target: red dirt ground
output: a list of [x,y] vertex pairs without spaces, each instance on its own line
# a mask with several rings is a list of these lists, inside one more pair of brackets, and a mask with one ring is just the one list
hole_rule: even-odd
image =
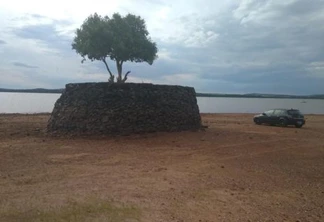
[[122,137],[74,138],[53,138],[46,136],[45,130],[49,115],[0,115],[0,221],[171,221],[324,221],[324,115],[307,115],[304,128],[263,126],[253,124],[251,114],[202,114],[203,124],[210,126],[204,132],[157,133]]

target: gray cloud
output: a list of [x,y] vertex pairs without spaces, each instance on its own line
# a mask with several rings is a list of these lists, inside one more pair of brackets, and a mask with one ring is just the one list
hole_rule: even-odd
[[48,17],[38,14],[28,14],[26,15],[36,19],[43,19],[48,18]]
[[15,35],[24,39],[31,39],[43,42],[44,43],[50,48],[51,48],[64,51],[70,51],[72,39],[68,37],[59,34],[59,33],[56,29],[56,24],[41,24],[39,25],[32,25],[24,26],[20,28],[16,28],[12,31]]
[[[125,71],[131,70],[133,76],[139,79],[150,79],[153,83],[158,82],[169,76],[181,74],[192,74],[192,79],[185,82],[195,87],[197,91],[222,92],[237,92],[294,93],[298,94],[309,93],[323,93],[324,77],[324,43],[322,39],[324,35],[324,0],[303,0],[281,1],[257,0],[243,0],[224,8],[221,12],[205,14],[181,13],[170,21],[188,32],[179,32],[172,36],[155,37],[160,52],[165,53],[153,65],[134,63],[125,63],[124,67]],[[57,56],[63,59],[72,58],[70,63],[74,68],[69,70],[86,74],[95,73],[107,73],[104,65],[100,62],[81,64],[81,57],[71,49],[71,30],[68,36],[59,32],[57,27],[61,25],[70,25],[69,21],[52,19],[50,24],[28,25],[18,28],[12,29],[12,33],[19,38],[33,40],[46,45]],[[62,76],[52,80],[56,87],[60,87],[68,81],[77,79],[71,71],[67,71],[58,63],[61,73],[65,72],[67,77]],[[44,16],[32,14],[27,16],[37,20],[50,19]],[[112,70],[116,69],[114,63],[110,61],[109,64]],[[148,26],[149,31],[156,28]],[[164,26],[156,27],[161,30]],[[211,8],[213,2],[209,2]],[[158,3],[156,7],[160,7]]]
[[[316,4],[316,9],[305,5],[312,4],[304,1],[296,1],[292,4],[281,7],[275,6],[267,8],[267,12],[257,13],[263,5],[269,5],[270,1],[254,1],[249,0],[242,17],[237,18],[232,14],[227,12],[221,15],[216,15],[205,19],[205,21],[215,21],[213,25],[205,25],[204,28],[218,33],[217,39],[210,44],[208,49],[200,49],[192,50],[184,49],[183,54],[185,60],[191,61],[195,61],[193,65],[201,68],[200,76],[204,79],[215,80],[224,80],[234,84],[249,84],[249,91],[261,91],[266,88],[279,90],[286,91],[288,87],[291,93],[295,93],[301,91],[312,91],[323,92],[318,83],[324,84],[324,77],[316,77],[306,68],[314,61],[324,61],[324,44],[320,36],[324,36],[323,18],[319,12],[323,11],[324,7],[323,0],[320,4]],[[312,87],[304,84],[306,80],[314,85]],[[182,21],[192,22],[189,16]],[[235,12],[236,7],[231,10]],[[301,10],[296,10],[297,6]],[[204,24],[201,20],[199,24]]]
[[19,62],[13,62],[13,65],[19,67],[27,68],[31,69],[40,68],[38,66],[34,66],[26,64]]
[[13,32],[13,33],[22,38],[28,39],[32,39],[46,41],[55,40],[57,37],[55,26],[51,24],[43,24],[41,25],[31,25],[25,26],[21,28],[15,28]]
[[18,21],[19,22],[23,21],[28,22],[32,21],[42,22],[46,21],[47,25],[49,23],[59,25],[73,25],[73,24],[70,20],[64,19],[58,19],[50,18],[50,17],[39,14],[33,13],[32,14],[28,13],[24,13],[23,15],[11,18],[10,20],[16,22]]
[[6,42],[5,41],[0,39],[0,46],[2,44],[6,44]]

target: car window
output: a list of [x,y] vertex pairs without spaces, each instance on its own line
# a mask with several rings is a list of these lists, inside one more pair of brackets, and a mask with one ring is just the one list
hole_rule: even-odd
[[274,110],[270,110],[265,112],[264,113],[268,116],[272,115]]
[[286,114],[285,113],[285,111],[283,110],[275,110],[274,113],[274,115],[278,116]]
[[288,110],[288,114],[291,115],[301,115],[301,112],[298,110]]
[[288,115],[295,117],[300,117],[304,115],[298,110],[289,110],[287,111]]

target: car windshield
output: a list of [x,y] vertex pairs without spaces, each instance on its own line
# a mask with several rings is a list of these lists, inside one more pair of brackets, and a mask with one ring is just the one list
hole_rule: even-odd
[[271,115],[274,111],[275,110],[270,110],[263,113],[267,115],[267,116]]

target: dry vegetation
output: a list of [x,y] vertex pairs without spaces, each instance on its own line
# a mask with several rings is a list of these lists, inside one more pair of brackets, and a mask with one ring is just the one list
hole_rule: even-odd
[[103,138],[50,138],[44,133],[49,115],[0,115],[0,221],[154,221],[295,221],[324,221],[324,116],[307,116],[307,124],[302,129],[253,125],[251,115],[209,114],[202,115],[203,122],[210,127],[204,132],[158,133],[125,137]]

